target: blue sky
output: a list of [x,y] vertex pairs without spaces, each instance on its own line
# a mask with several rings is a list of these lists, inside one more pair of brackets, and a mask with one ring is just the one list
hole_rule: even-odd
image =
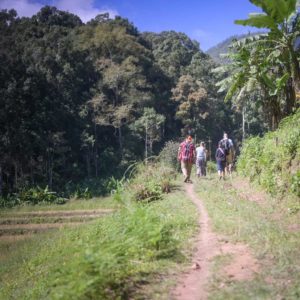
[[247,0],[160,0],[56,0],[0,0],[0,9],[9,8],[15,8],[21,16],[30,16],[35,13],[44,5],[54,5],[60,9],[72,12],[80,16],[83,21],[87,21],[99,13],[108,12],[113,16],[118,15],[129,19],[141,31],[148,31],[159,32],[165,30],[173,30],[183,32],[192,38],[199,41],[201,49],[206,50],[210,47],[215,45],[230,36],[236,34],[246,33],[255,29],[248,28],[234,24],[234,20],[247,18],[248,13],[260,11]]

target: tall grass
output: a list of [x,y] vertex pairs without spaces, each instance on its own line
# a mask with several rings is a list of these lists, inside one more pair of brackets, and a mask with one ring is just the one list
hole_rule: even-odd
[[171,190],[174,185],[174,181],[177,176],[177,172],[173,168],[169,166],[164,164],[151,161],[147,161],[149,162],[138,164],[132,172],[132,178],[130,181],[130,186],[127,190],[129,193],[129,198],[136,201],[140,201],[149,202],[163,199],[163,194],[171,192]]
[[[185,199],[182,192],[178,192],[161,197],[159,201],[136,201],[129,198],[123,201],[124,205],[118,212],[74,229],[64,229],[59,232],[41,236],[23,245],[10,254],[10,258],[1,259],[6,273],[0,272],[1,280],[0,299],[129,299],[140,293],[141,287],[155,281],[155,274],[162,274],[169,269],[186,260],[186,246],[196,228],[196,213],[192,204]],[[138,167],[136,176],[126,188],[126,193],[121,192],[122,197],[131,196],[136,192],[135,186],[143,181],[147,185],[146,178],[152,175],[165,172],[156,167],[156,172],[153,164]],[[18,264],[13,263],[13,256],[17,256]],[[152,297],[148,295],[140,296],[146,298]],[[160,177],[156,176],[159,182]]]
[[251,181],[255,181],[272,194],[283,194],[287,192],[300,197],[300,108],[295,114],[284,119],[281,123],[277,131],[267,133],[263,138],[255,137],[249,138],[244,144],[238,162],[238,170],[239,174],[250,178]]
[[[234,278],[227,278],[222,272],[222,268],[227,261],[228,257],[218,257],[218,268],[215,270],[211,286],[211,294],[210,299],[300,299],[300,291],[299,287],[300,277],[299,267],[300,263],[299,249],[300,245],[300,235],[299,231],[290,231],[288,226],[295,223],[299,225],[299,214],[297,218],[287,212],[281,211],[273,198],[267,202],[274,205],[258,205],[257,203],[241,199],[234,189],[230,189],[227,183],[221,183],[214,179],[201,182],[197,187],[197,191],[205,203],[213,223],[214,229],[217,233],[221,234],[224,238],[233,242],[240,242],[248,244],[253,251],[254,255],[260,262],[260,269],[258,274],[256,274],[252,280],[242,282],[234,281]],[[281,219],[273,218],[280,213]]]

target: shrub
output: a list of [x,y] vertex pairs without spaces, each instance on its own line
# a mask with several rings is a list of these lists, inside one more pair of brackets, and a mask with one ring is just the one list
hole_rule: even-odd
[[5,197],[1,197],[0,200],[0,207],[5,208],[11,208],[13,207],[21,204],[20,199],[17,198],[16,195],[9,194]]
[[131,191],[133,199],[137,201],[142,201],[149,202],[157,200],[161,200],[163,197],[163,193],[168,193],[171,191],[173,184],[173,180],[177,177],[177,172],[173,169],[165,165],[160,162],[150,162],[146,163],[137,164],[134,170],[134,175],[127,189]]
[[147,182],[143,184],[138,183],[132,185],[134,192],[133,196],[136,201],[145,201],[149,202],[159,200],[163,199],[162,198],[162,190],[159,184],[159,183],[153,181],[151,182]]
[[104,179],[100,178],[89,178],[91,179],[86,179],[80,182],[76,182],[70,181],[65,185],[63,193],[65,197],[69,197],[78,199],[82,198],[83,199],[89,199],[93,197],[103,196],[109,194],[111,190],[109,184],[110,184],[111,178]]
[[18,205],[27,204],[31,204],[35,205],[41,203],[63,204],[66,203],[67,199],[61,197],[56,194],[56,192],[50,191],[49,190],[47,185],[46,188],[37,187],[28,189],[24,189],[19,192],[12,195],[10,195],[5,198],[1,198],[0,202],[0,206],[3,207],[12,207]]
[[292,182],[291,185],[291,191],[299,197],[300,197],[300,170],[298,170],[298,172],[294,175],[293,176],[291,182]]
[[121,203],[123,203],[122,195],[124,191],[125,186],[124,183],[124,178],[120,180],[116,179],[113,177],[112,176],[110,180],[108,183],[107,187],[110,192],[113,196],[113,198],[116,202]]
[[174,169],[175,170],[179,171],[180,167],[179,163],[178,162],[177,157],[179,145],[179,143],[174,141],[168,141],[165,145],[161,152],[160,151],[159,158],[160,162]]
[[76,191],[71,196],[71,198],[78,199],[91,199],[93,197],[91,192],[88,187],[84,188],[80,188],[76,189]]
[[216,163],[211,161],[207,161],[206,166],[206,170],[208,174],[215,173],[216,171]]
[[251,137],[245,141],[237,164],[238,172],[244,176],[249,176],[251,181],[255,181],[263,187],[270,193],[275,194],[283,194],[287,192],[291,192],[298,195],[299,189],[298,173],[294,169],[300,165],[300,109],[295,114],[284,119],[281,123],[277,131],[268,133],[263,137]]

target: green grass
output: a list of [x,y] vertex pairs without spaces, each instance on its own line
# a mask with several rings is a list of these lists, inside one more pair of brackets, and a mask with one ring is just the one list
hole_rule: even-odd
[[135,299],[149,298],[166,299],[168,293],[165,287],[172,284],[172,280],[162,280],[162,276],[175,269],[186,261],[189,254],[187,245],[196,228],[196,211],[192,203],[185,198],[181,191],[164,196],[164,200],[153,202],[149,204],[141,204],[130,202],[124,208],[113,214],[83,225],[77,228],[65,228],[59,231],[36,235],[29,241],[22,241],[8,245],[0,245],[0,253],[5,247],[5,255],[1,254],[1,264],[0,278],[1,286],[0,299],[125,299],[135,295]]
[[[276,206],[276,199],[269,200],[268,205],[260,205],[256,203],[241,199],[235,190],[231,188],[228,182],[220,182],[213,176],[207,180],[202,180],[197,186],[197,192],[204,201],[213,223],[213,228],[216,232],[227,236],[231,242],[242,242],[249,245],[260,262],[261,266],[259,274],[252,280],[244,282],[236,282],[226,278],[219,272],[221,266],[225,264],[220,257],[216,258],[215,265],[216,269],[214,275],[211,286],[211,299],[300,299],[300,258],[299,254],[300,244],[300,232],[289,232],[287,228],[296,219],[299,225],[299,213],[297,219],[286,210],[282,210],[283,204]],[[225,286],[220,289],[218,285],[225,282]],[[271,277],[271,281],[266,279]]]
[[[5,218],[1,219],[0,217],[0,225],[13,225],[20,224],[18,225],[27,224],[31,224],[56,223],[65,223],[80,222],[93,220],[95,217],[76,216],[68,218],[58,216],[50,217],[26,217],[26,216],[22,218],[16,217],[11,217],[4,219]],[[96,215],[96,217],[102,217],[97,215]]]
[[118,207],[117,202],[113,201],[111,197],[105,197],[101,198],[94,198],[86,200],[70,200],[66,203],[61,205],[53,204],[42,203],[35,205],[26,205],[16,206],[12,208],[4,208],[0,209],[0,217],[10,214],[21,212],[47,211],[49,210],[53,211],[68,210],[82,210],[106,208],[113,208]]

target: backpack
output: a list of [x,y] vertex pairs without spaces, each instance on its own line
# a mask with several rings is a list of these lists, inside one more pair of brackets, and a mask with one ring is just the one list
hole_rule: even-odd
[[232,146],[229,140],[230,139],[223,139],[222,138],[221,143],[224,149],[226,155],[228,155],[230,152],[230,150]]
[[218,150],[217,148],[216,159],[216,160],[223,161],[227,160],[226,159],[226,155],[225,151],[223,151],[220,147]]
[[186,143],[186,141],[183,145],[183,146],[181,150],[181,157],[183,161],[188,161],[191,157],[191,153],[193,149],[193,144],[191,143]]

